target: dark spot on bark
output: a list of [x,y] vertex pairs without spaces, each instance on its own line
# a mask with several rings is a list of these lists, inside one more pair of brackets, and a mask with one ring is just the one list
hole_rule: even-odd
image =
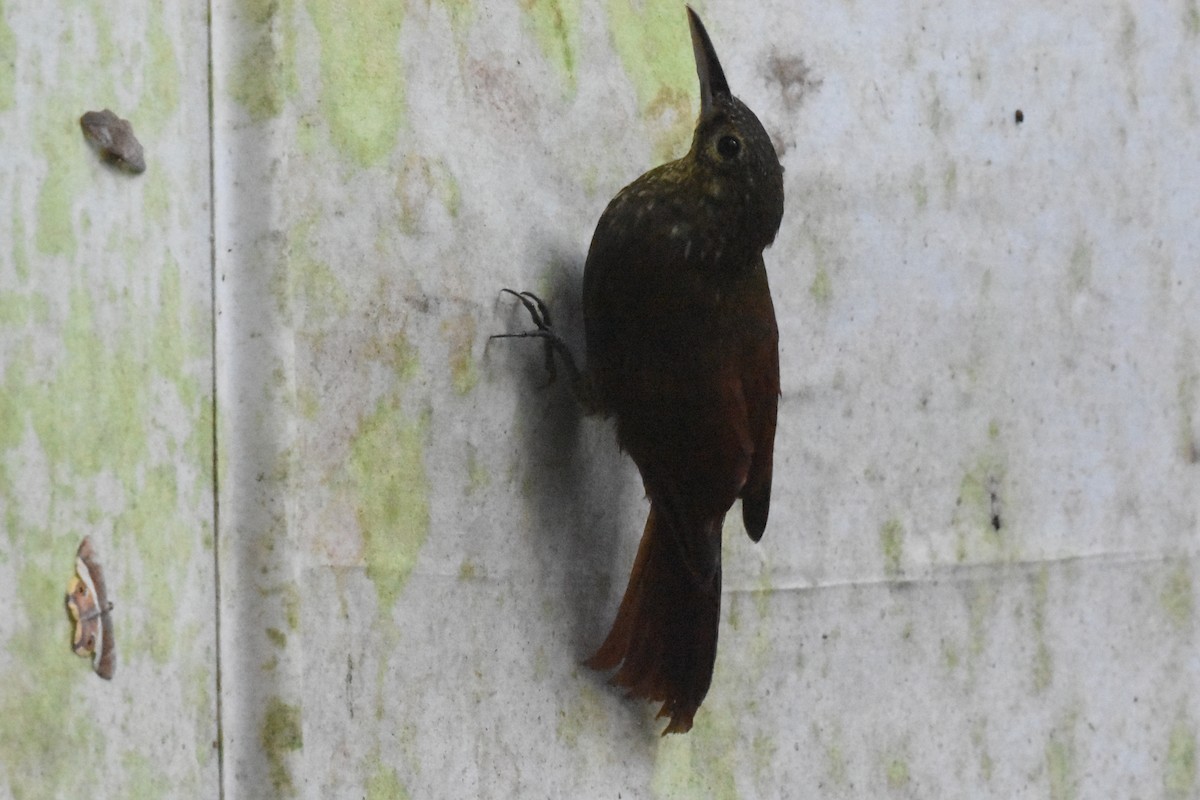
[[[822,80],[815,76],[812,69],[800,55],[782,55],[777,52],[770,56],[767,62],[765,74],[768,80],[778,84],[784,107],[790,114],[796,112],[810,94],[821,86]],[[780,151],[780,155],[796,145],[794,125],[788,125],[782,130],[771,130],[772,137]]]

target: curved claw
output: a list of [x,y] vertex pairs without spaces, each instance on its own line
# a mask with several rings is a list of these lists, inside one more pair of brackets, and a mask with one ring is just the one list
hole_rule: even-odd
[[530,315],[534,325],[540,330],[548,330],[552,325],[548,309],[539,296],[527,291],[519,292],[503,287],[500,292],[510,294],[517,298],[524,306]]
[[545,362],[550,384],[556,380],[556,367],[553,358],[555,351],[561,356],[565,364],[574,390],[579,394],[582,387],[582,375],[567,344],[552,330],[549,311],[543,300],[532,292],[524,291],[520,292],[504,287],[500,292],[511,294],[519,300],[529,314],[536,330],[507,334],[493,334],[489,339],[508,338],[539,338],[543,340],[545,349]]

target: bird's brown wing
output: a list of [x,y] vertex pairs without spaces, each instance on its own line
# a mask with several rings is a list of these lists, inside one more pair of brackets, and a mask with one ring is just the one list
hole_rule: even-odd
[[757,271],[755,286],[746,318],[758,321],[745,329],[746,344],[741,372],[749,418],[748,425],[753,444],[753,454],[747,479],[741,493],[743,520],[748,535],[756,543],[762,536],[768,519],[773,473],[773,453],[780,388],[778,342],[778,331],[764,267],[760,259]]

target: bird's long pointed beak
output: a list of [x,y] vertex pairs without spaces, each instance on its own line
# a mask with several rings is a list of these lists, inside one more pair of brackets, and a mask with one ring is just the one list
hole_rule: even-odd
[[701,116],[707,115],[713,107],[715,97],[729,97],[731,93],[715,50],[700,18],[689,5],[687,10],[695,59],[701,92]]

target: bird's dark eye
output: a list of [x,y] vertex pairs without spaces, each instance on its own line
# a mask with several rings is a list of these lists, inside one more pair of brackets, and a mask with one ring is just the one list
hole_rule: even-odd
[[731,159],[737,156],[741,148],[741,142],[736,137],[729,135],[725,135],[720,138],[717,144],[717,152],[724,158]]

